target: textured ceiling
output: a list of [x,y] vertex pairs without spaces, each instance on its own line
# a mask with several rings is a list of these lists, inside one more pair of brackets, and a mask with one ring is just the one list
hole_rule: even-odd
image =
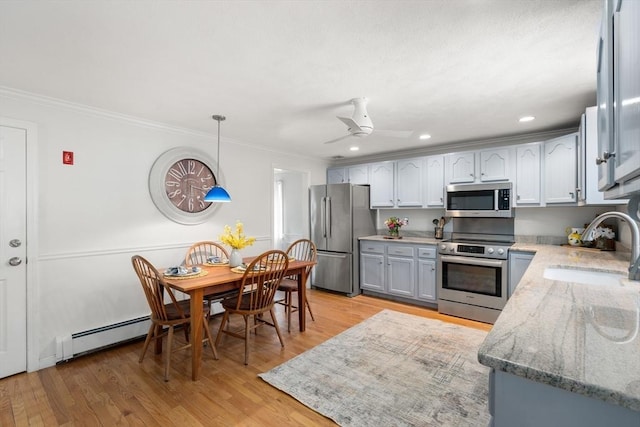
[[[323,158],[362,156],[467,140],[482,139],[576,126],[585,107],[595,105],[596,49],[602,0],[297,1],[0,1],[0,85],[173,125],[216,134],[212,113],[228,116],[221,129],[222,138]],[[350,98],[369,97],[368,112],[377,130],[413,131],[408,138],[393,138],[375,130],[367,138],[349,138],[333,144],[322,143],[346,134],[348,129],[335,116],[351,116]],[[537,120],[525,124],[517,122],[521,115],[534,115]],[[420,132],[433,136],[427,142],[418,140]],[[355,154],[348,150],[354,143],[362,148]]]

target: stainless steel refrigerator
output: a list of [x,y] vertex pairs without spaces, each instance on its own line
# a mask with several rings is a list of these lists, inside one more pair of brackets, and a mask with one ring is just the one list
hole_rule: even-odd
[[318,262],[312,273],[311,285],[315,288],[319,288],[344,293],[351,297],[360,293],[359,272],[358,238],[376,234],[375,219],[375,212],[370,209],[369,192],[369,185],[338,184],[318,185],[310,187],[310,238],[316,244],[318,252]]

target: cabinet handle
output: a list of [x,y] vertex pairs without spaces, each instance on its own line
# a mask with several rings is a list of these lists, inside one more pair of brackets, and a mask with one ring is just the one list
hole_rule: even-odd
[[517,195],[516,198],[518,200],[520,200],[520,195]]
[[574,194],[575,193],[571,192],[569,194],[571,198],[574,198]]
[[609,152],[605,151],[604,153],[603,151],[602,157],[597,157],[595,160],[596,164],[599,165],[603,163],[606,163],[609,158],[614,157],[615,157],[615,152]]

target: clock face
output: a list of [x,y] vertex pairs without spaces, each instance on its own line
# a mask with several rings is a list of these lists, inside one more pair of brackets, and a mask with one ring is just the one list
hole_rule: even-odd
[[208,208],[211,203],[203,200],[207,193],[215,184],[215,179],[213,173],[209,167],[201,161],[194,159],[185,158],[177,161],[171,165],[164,178],[164,185],[167,197],[172,204],[178,209],[184,212],[193,213],[201,212]]
[[149,191],[152,201],[161,213],[171,220],[184,225],[195,225],[205,223],[220,207],[220,203],[205,202],[204,197],[213,186],[221,182],[220,177],[213,174],[211,165],[215,164],[214,159],[204,152],[192,147],[176,147],[161,154],[152,165],[149,175]]

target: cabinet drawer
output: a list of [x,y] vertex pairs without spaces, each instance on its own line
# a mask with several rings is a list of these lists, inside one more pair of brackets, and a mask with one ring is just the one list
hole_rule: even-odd
[[393,255],[402,256],[413,257],[414,253],[414,248],[409,246],[400,246],[393,244],[389,244],[387,250],[387,255]]
[[361,252],[384,254],[384,245],[383,243],[379,243],[368,241],[360,241],[360,248]]
[[418,248],[418,257],[423,258],[436,258],[436,247],[431,247],[425,248],[427,247],[420,247],[422,248]]

